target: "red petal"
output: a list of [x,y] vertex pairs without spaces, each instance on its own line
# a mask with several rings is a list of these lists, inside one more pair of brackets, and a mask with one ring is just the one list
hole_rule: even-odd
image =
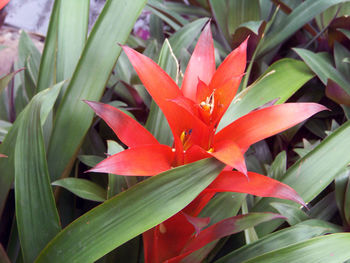
[[[180,255],[172,258],[166,261],[166,263],[171,263],[180,262],[180,260],[197,250],[214,241],[229,235],[237,233],[244,230],[246,223],[242,223],[239,221],[246,220],[245,217],[249,217],[253,214],[248,214],[246,215],[241,215],[228,218],[221,221],[207,228],[200,232],[198,236],[193,238]],[[260,223],[279,218],[285,218],[282,216],[277,214],[269,213],[265,213],[267,216],[256,223]]]
[[193,145],[193,146],[189,148],[186,152],[184,157],[185,163],[186,164],[190,163],[207,158],[211,157],[211,155],[201,147],[197,145]]
[[198,109],[193,101],[183,96],[182,96],[171,100],[170,101],[185,109],[191,114],[194,116],[198,116]]
[[259,141],[283,131],[303,121],[318,112],[327,109],[327,108],[319,104],[313,103],[287,103],[285,104],[277,105],[251,112],[235,121],[220,131],[214,138],[214,144],[215,144],[223,140],[233,140],[243,151],[247,150],[249,146]]
[[109,173],[121,175],[132,176],[152,176],[170,169],[174,158],[174,154],[169,146],[159,144],[155,145],[146,145],[128,149],[116,154],[109,157],[98,164],[93,168],[88,171],[93,172]]
[[144,249],[145,255],[145,263],[159,263],[163,262],[167,259],[179,255],[184,247],[191,237],[194,232],[194,228],[192,224],[188,222],[187,218],[185,217],[183,213],[178,213],[159,225],[143,234]]
[[222,85],[218,87],[215,91],[215,104],[216,108],[214,108],[213,124],[217,124],[226,111],[235,96],[240,84],[242,78],[242,74],[241,76],[234,77]]
[[215,61],[214,48],[211,30],[210,27],[210,23],[208,23],[201,34],[190,60],[187,66],[182,84],[182,91],[184,96],[194,101],[196,100],[196,96],[197,90],[198,79],[202,79],[201,80],[208,85],[215,71]]
[[133,147],[150,144],[159,144],[159,142],[155,139],[151,133],[135,120],[129,116],[118,109],[110,105],[97,102],[89,101],[85,101],[95,112],[99,116],[103,119],[114,132],[123,143],[130,147]]
[[240,77],[244,73],[246,64],[246,53],[248,37],[241,45],[230,53],[223,62],[218,68],[213,77],[210,83],[211,89],[216,89],[220,87],[226,83],[226,82],[234,77]]
[[223,140],[213,146],[213,152],[209,152],[205,150],[197,145],[193,145],[185,154],[185,163],[191,163],[212,156],[229,166],[236,169],[242,173],[247,174],[247,170],[245,162],[244,157],[240,148],[232,141],[227,140]]
[[9,157],[3,154],[0,154],[0,158],[6,158]]
[[207,97],[209,97],[213,91],[213,90],[209,88],[209,86],[200,79],[198,79],[198,82],[196,94],[196,99],[195,101],[199,104],[203,101],[205,101]]
[[208,217],[204,218],[194,217],[189,215],[185,213],[183,213],[186,218],[188,221],[188,222],[192,224],[195,229],[195,236],[196,236],[200,233],[202,229],[208,225],[210,221],[210,218]]
[[271,178],[257,173],[252,172],[248,172],[248,178],[243,174],[239,172],[235,171],[224,171],[219,174],[219,176],[203,191],[208,192],[234,192],[245,193],[263,197],[272,197],[290,200],[298,203],[306,207],[306,205],[302,199],[294,189],[289,186]]
[[137,73],[140,79],[149,93],[158,105],[162,110],[165,115],[167,115],[167,108],[163,105],[167,100],[182,96],[182,92],[177,85],[170,76],[153,61],[149,58],[126,46],[122,46],[123,49]]
[[242,153],[240,148],[233,141],[227,140],[223,140],[214,145],[214,151],[208,154],[210,154],[214,157],[227,165],[232,167],[236,169],[246,175],[247,174],[247,170],[243,154]]

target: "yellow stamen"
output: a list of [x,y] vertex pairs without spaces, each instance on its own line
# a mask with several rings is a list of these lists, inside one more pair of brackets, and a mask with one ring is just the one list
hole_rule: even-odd
[[214,151],[214,148],[212,147],[206,152],[211,153],[215,152]]
[[183,131],[180,136],[180,139],[183,144],[186,137],[186,131]]

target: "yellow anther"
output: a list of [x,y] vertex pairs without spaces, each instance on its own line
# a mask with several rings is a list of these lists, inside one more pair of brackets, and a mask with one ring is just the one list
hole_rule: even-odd
[[214,148],[212,147],[206,152],[210,153],[214,152]]
[[187,132],[183,131],[180,136],[180,139],[183,144],[186,137],[186,133]]

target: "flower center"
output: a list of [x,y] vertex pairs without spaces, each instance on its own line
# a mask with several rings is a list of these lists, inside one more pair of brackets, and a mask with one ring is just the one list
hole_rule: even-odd
[[212,114],[214,110],[214,103],[215,103],[214,99],[214,95],[215,89],[210,96],[206,98],[206,100],[201,102],[200,105],[200,106],[205,112],[209,112],[209,114]]

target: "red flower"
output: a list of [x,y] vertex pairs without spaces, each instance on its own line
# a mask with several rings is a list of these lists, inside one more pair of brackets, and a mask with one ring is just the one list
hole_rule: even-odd
[[[122,46],[145,87],[163,112],[168,121],[174,137],[174,148],[162,145],[144,128],[132,118],[113,107],[105,104],[94,102],[87,102],[101,118],[105,120],[121,141],[130,148],[124,151],[109,157],[89,171],[111,173],[122,175],[135,175],[152,176],[174,167],[209,157],[214,157],[227,165],[226,169],[187,207],[183,211],[189,216],[197,216],[202,209],[216,192],[226,191],[247,193],[264,197],[274,197],[288,199],[304,205],[303,201],[295,191],[288,186],[268,177],[255,173],[248,172],[244,160],[244,153],[252,144],[285,130],[303,121],[319,111],[327,109],[323,106],[313,103],[290,103],[277,105],[254,111],[240,118],[218,132],[215,132],[219,122],[235,96],[245,69],[247,40],[242,43],[239,47],[230,53],[220,66],[216,70],[213,42],[209,23],[203,31],[201,35],[186,69],[181,89],[177,85],[154,61],[126,46]],[[146,262],[160,262],[181,254],[196,228],[189,218],[180,213],[155,228],[144,233],[145,253]],[[172,245],[172,249],[163,247],[169,246],[168,240]],[[182,225],[181,232],[177,226]],[[158,260],[152,261],[155,256]],[[232,171],[234,167],[237,171]],[[172,239],[171,243],[168,238]]]

